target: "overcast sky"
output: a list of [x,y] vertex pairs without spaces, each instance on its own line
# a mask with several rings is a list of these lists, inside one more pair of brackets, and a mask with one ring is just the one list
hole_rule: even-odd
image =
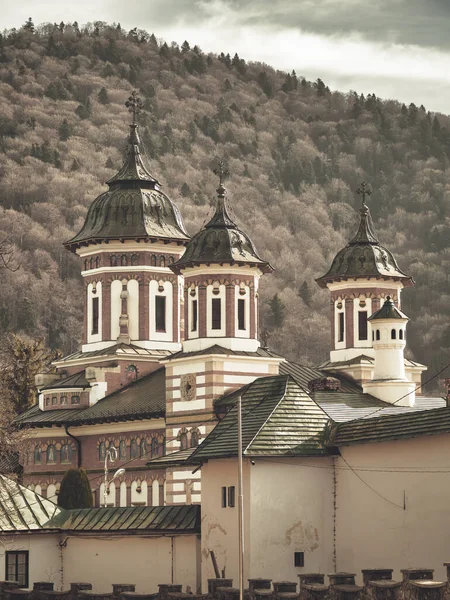
[[295,71],[311,80],[321,77],[330,88],[344,91],[353,90],[424,106],[429,110],[450,114],[450,0],[76,0],[21,0],[15,3],[8,0],[0,0],[1,22],[4,28],[19,27],[30,15],[36,24],[44,22],[77,21],[81,24],[90,21],[120,22],[127,29],[137,26],[165,39],[182,43],[186,38],[192,45],[197,44],[205,51],[237,53],[247,60],[263,61],[277,68]]

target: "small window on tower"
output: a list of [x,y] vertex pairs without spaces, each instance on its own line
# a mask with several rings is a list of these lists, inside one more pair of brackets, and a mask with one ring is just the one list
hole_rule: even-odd
[[219,298],[213,298],[212,301],[212,328],[213,330],[217,330],[221,329],[221,299]]
[[360,341],[369,339],[368,338],[368,330],[367,311],[359,311],[358,314],[358,338]]
[[193,300],[192,303],[192,320],[191,331],[197,331],[198,321],[198,305],[197,300]]
[[344,340],[344,312],[340,312],[339,314],[338,312],[338,342],[343,342]]
[[92,328],[91,332],[93,336],[94,335],[98,334],[99,330],[99,298],[97,297],[93,297],[92,300]]
[[396,339],[396,331],[397,330],[393,329],[391,331],[391,339],[394,340]]
[[245,322],[245,299],[238,299],[238,329],[240,330],[244,330],[246,329]]
[[376,330],[376,340],[379,341],[380,339],[380,330]]
[[399,339],[402,340],[403,340],[403,330],[400,329],[399,332]]
[[156,331],[162,332],[166,332],[166,298],[163,296],[155,296],[155,327]]

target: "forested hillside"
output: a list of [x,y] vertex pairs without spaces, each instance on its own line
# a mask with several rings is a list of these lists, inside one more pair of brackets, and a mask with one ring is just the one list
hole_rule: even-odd
[[182,211],[189,233],[195,232],[211,213],[217,182],[211,171],[214,156],[227,157],[231,176],[227,182],[229,202],[239,225],[252,236],[260,254],[277,269],[263,280],[261,295],[265,322],[271,329],[270,347],[306,364],[325,360],[329,347],[328,292],[319,289],[313,280],[326,271],[333,256],[356,230],[360,200],[353,192],[364,179],[374,187],[369,202],[380,241],[395,253],[401,268],[416,279],[416,288],[404,292],[404,310],[411,318],[409,341],[411,356],[430,365],[432,374],[448,361],[450,341],[449,245],[450,229],[450,118],[430,113],[424,108],[352,93],[331,92],[323,81],[308,82],[300,74],[279,72],[264,64],[248,63],[241,56],[204,54],[195,44],[170,45],[145,32],[97,22],[80,28],[76,23],[34,26],[31,20],[21,28],[3,33],[0,43],[0,240],[9,237],[15,247],[15,258],[21,266],[15,273],[3,269],[0,293],[0,331],[22,332],[33,337],[44,335],[49,346],[69,353],[78,346],[81,328],[82,287],[78,260],[63,249],[61,244],[81,228],[87,208],[121,164],[129,119],[124,103],[132,89],[138,89],[145,106],[138,119],[153,172]]

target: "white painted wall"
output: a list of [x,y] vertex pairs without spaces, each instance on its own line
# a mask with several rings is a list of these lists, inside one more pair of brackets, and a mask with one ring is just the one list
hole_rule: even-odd
[[[96,292],[94,295],[93,288],[93,284],[89,283],[87,287],[87,343],[93,343],[102,341],[102,283],[97,281],[96,286]],[[92,332],[92,317],[93,319],[92,310],[92,298],[97,297],[99,301],[98,333],[93,335]]]
[[120,297],[122,289],[122,282],[119,280],[114,280],[111,284],[111,340],[117,340],[120,333],[120,325],[119,321],[121,313],[121,302],[122,302]]
[[34,581],[53,581],[55,584],[55,589],[60,589],[62,576],[61,569],[62,565],[61,560],[61,552],[58,544],[60,539],[58,534],[19,534],[13,535],[1,536],[0,543],[0,581],[5,581],[5,551],[19,551],[21,550],[29,552],[29,584],[31,588]]
[[[450,462],[450,435],[436,435],[406,440],[346,447],[340,449],[344,458],[367,484],[363,483],[347,466],[342,459],[337,459],[337,569],[359,573],[362,568],[390,567],[394,569],[394,579],[399,577],[399,569],[418,566],[436,568],[435,578],[441,580],[445,575],[442,563],[450,558],[450,539],[447,533],[450,529],[450,479],[448,471]],[[448,470],[441,473],[432,472],[443,468]],[[419,472],[420,468],[429,472]]]
[[129,333],[131,341],[135,341],[139,339],[139,284],[137,280],[131,278],[127,284],[128,297],[127,302],[127,309],[129,324]]
[[[161,282],[152,279],[149,284],[149,313],[150,325],[149,329],[150,333],[150,339],[156,341],[161,341],[172,342],[173,338],[173,284],[167,281]],[[163,296],[166,300],[166,309],[165,322],[166,328],[165,332],[156,331],[155,322],[155,296]],[[159,288],[161,283],[162,289],[160,292]]]

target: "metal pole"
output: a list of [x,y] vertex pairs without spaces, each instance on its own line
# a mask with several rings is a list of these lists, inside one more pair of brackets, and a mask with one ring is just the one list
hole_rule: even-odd
[[103,507],[106,508],[107,506],[107,498],[108,470],[107,462],[108,460],[108,450],[105,451],[104,473],[104,480],[103,501]]
[[244,592],[244,518],[243,495],[243,480],[242,435],[242,400],[240,395],[238,398],[238,501],[239,523],[239,599],[243,600]]

